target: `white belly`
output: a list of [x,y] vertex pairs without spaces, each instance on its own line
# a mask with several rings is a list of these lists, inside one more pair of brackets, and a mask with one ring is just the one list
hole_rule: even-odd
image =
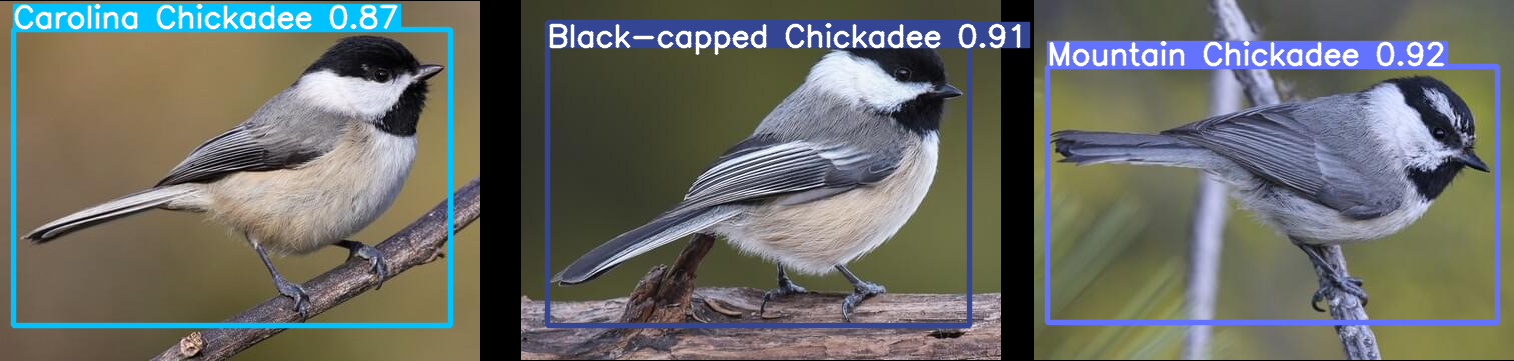
[[204,199],[214,204],[207,209],[212,219],[248,236],[262,244],[270,251],[279,254],[298,254],[307,253],[349,237],[372,222],[390,206],[402,187],[414,157],[415,138],[395,136],[378,130],[370,125],[357,124],[342,136],[347,138],[329,152],[296,169],[237,173],[206,185]]
[[1264,188],[1240,189],[1235,194],[1244,206],[1256,212],[1261,220],[1298,241],[1311,244],[1337,244],[1373,240],[1393,234],[1413,223],[1427,211],[1430,202],[1420,202],[1421,198],[1411,186],[1403,189],[1405,202],[1397,209],[1376,218],[1365,220],[1357,220],[1343,215],[1338,211],[1301,197],[1289,190],[1274,186]]
[[724,235],[729,242],[744,252],[757,255],[803,274],[819,275],[831,272],[836,265],[843,265],[871,251],[895,234],[917,209],[929,188],[936,170],[938,137],[931,133],[920,145],[907,150],[899,167],[887,178],[882,181],[816,201],[793,205],[772,204],[761,206],[713,227],[716,233]]

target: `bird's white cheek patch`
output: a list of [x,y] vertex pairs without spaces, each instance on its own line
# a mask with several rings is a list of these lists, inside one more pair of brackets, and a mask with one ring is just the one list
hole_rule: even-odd
[[329,71],[322,71],[303,75],[296,88],[296,93],[317,105],[325,107],[329,110],[366,119],[376,119],[386,114],[399,98],[411,81],[411,75],[403,74],[387,83],[374,83],[361,78],[343,77]]
[[896,111],[906,102],[913,99],[929,90],[930,85],[925,83],[905,83],[897,81],[871,60],[856,58],[842,51],[834,51],[827,55],[813,67],[806,81],[842,98],[858,101],[873,109],[885,111]]

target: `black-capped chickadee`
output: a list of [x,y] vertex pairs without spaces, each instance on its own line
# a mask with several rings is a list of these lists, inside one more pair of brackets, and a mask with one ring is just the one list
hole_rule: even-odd
[[72,214],[43,225],[24,237],[40,244],[70,232],[153,208],[206,213],[207,217],[245,236],[267,267],[280,293],[293,299],[302,319],[307,317],[307,297],[302,286],[284,279],[270,262],[266,254],[305,254],[333,244],[349,249],[350,255],[368,259],[380,285],[387,276],[387,267],[378,249],[345,239],[373,221],[389,207],[402,188],[416,151],[416,128],[427,91],[426,80],[442,71],[442,65],[421,65],[401,43],[383,37],[357,36],[342,39],[308,67],[296,82],[270,99],[245,121],[199,146],[155,186]]
[[1205,119],[1156,134],[1137,134],[1064,130],[1053,134],[1056,151],[1065,157],[1062,161],[1081,165],[1105,163],[1148,164],[1202,169],[1234,187],[1234,196],[1262,220],[1284,233],[1309,255],[1315,266],[1332,271],[1311,302],[1316,305],[1330,288],[1339,288],[1367,300],[1359,280],[1323,263],[1319,247],[1386,237],[1418,220],[1464,166],[1486,172],[1489,167],[1472,151],[1475,140],[1473,116],[1465,102],[1443,82],[1428,76],[1389,79],[1362,91],[1328,96],[1306,101],[1263,106]]
[[778,263],[778,287],[764,295],[763,305],[779,296],[809,292],[787,278],[785,267],[807,274],[821,275],[838,269],[856,288],[843,302],[842,315],[847,322],[854,307],[866,298],[886,291],[882,286],[858,279],[845,265],[883,243],[900,229],[924,198],[936,171],[938,135],[944,100],[963,93],[947,83],[944,65],[934,49],[846,49],[831,51],[813,66],[804,82],[762,121],[751,135],[727,151],[696,179],[682,201],[644,225],[615,237],[579,258],[554,277],[553,281],[566,285],[586,282],[630,258],[692,233],[724,236],[735,248]]

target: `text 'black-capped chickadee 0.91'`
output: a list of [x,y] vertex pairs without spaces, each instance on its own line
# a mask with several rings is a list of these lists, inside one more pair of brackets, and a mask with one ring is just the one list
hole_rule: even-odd
[[1323,263],[1320,247],[1381,238],[1395,233],[1417,220],[1465,166],[1486,172],[1488,167],[1473,151],[1475,137],[1473,117],[1466,103],[1446,84],[1434,78],[1421,76],[1386,80],[1360,92],[1333,95],[1306,101],[1262,106],[1202,120],[1155,134],[1138,134],[1068,130],[1052,133],[1055,150],[1066,158],[1060,161],[1080,164],[1121,163],[1198,168],[1231,185],[1239,202],[1259,215],[1259,219],[1281,231],[1308,254],[1315,266],[1332,271],[1312,300],[1313,308],[1323,311],[1317,305],[1329,289],[1338,288],[1367,301],[1359,280]]
[[682,201],[644,225],[615,237],[584,255],[556,275],[552,280],[566,286],[588,281],[633,257],[693,233],[722,236],[738,249],[778,263],[778,287],[765,294],[761,310],[776,297],[808,291],[792,283],[784,268],[815,276],[839,270],[856,288],[842,303],[843,320],[850,321],[851,310],[868,297],[886,291],[882,286],[858,279],[845,265],[883,243],[898,231],[922,202],[936,171],[939,129],[945,100],[963,94],[947,82],[943,61],[934,49],[845,49],[829,51],[814,65],[801,85],[770,112],[751,135],[728,150],[695,180]]
[[244,122],[202,144],[153,187],[65,216],[35,229],[24,237],[40,244],[74,231],[153,208],[201,213],[245,236],[267,267],[279,292],[291,298],[302,320],[308,318],[308,298],[302,286],[284,279],[269,261],[267,254],[306,254],[332,244],[347,248],[352,256],[368,259],[380,286],[387,275],[387,267],[378,249],[345,239],[374,221],[390,206],[402,188],[416,151],[415,133],[427,90],[426,80],[442,71],[442,65],[422,65],[400,42],[377,36],[358,36],[341,39],[307,68],[294,84],[275,95]]

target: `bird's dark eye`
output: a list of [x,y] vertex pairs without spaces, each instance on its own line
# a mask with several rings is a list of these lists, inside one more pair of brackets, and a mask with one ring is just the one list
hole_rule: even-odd
[[389,71],[385,69],[378,69],[373,72],[373,80],[380,82],[386,82],[390,80],[391,75]]
[[1433,137],[1436,139],[1444,139],[1447,133],[1444,129],[1445,128],[1435,128],[1432,133]]
[[893,76],[900,81],[907,81],[911,78],[911,73],[910,69],[903,67],[895,68]]

